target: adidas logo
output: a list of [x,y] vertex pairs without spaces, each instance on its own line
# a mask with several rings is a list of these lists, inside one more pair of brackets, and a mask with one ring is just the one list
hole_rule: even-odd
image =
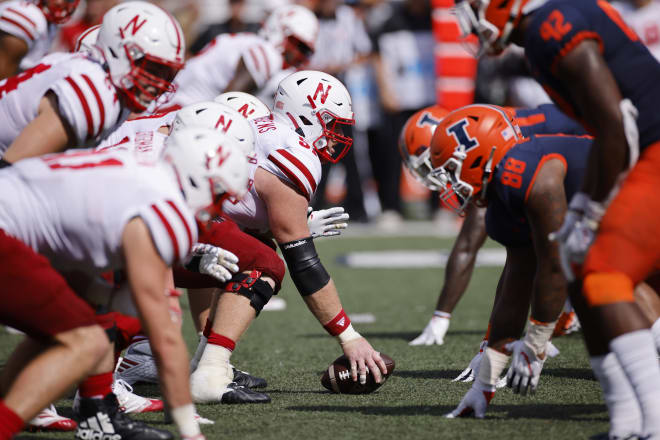
[[338,375],[340,380],[348,380],[348,379],[350,376],[350,372],[347,370],[342,370],[344,371],[340,371]]
[[343,317],[337,322],[337,326],[344,327],[345,323],[345,319],[347,318]]
[[98,412],[95,416],[87,418],[87,419],[81,422],[76,432],[75,439],[86,440],[122,440],[121,435],[116,433],[107,413],[102,412]]

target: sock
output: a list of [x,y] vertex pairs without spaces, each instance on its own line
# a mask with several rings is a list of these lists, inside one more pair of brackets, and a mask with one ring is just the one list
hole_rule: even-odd
[[660,318],[658,318],[653,324],[651,328],[651,331],[654,339],[656,350],[660,352]]
[[658,363],[654,341],[650,330],[639,330],[624,334],[613,339],[610,343],[610,350],[615,353],[620,364],[633,389],[642,413],[642,436],[660,435],[660,393],[660,367]]
[[230,353],[234,350],[236,345],[235,341],[231,340],[231,339],[224,336],[216,333],[211,330],[207,337],[207,343],[210,345],[214,345],[226,348]]
[[80,384],[79,389],[81,399],[82,398],[99,398],[101,399],[112,392],[113,373],[111,372],[90,376]]
[[594,356],[590,358],[590,363],[603,391],[604,399],[607,405],[610,419],[610,428],[609,432],[610,438],[628,438],[631,434],[640,435],[642,427],[642,415],[633,390],[614,353],[609,353],[603,356]]
[[233,373],[231,370],[229,361],[232,353],[235,346],[235,342],[228,338],[211,331],[204,351],[200,358],[197,370],[198,371],[203,367],[210,367],[217,371],[217,376],[224,376],[230,383],[233,379]]
[[202,355],[207,345],[207,337],[201,333],[199,341],[198,346],[191,360],[190,367],[190,372],[193,373],[197,368],[199,364]]
[[0,440],[8,440],[12,439],[14,435],[18,433],[23,429],[25,422],[10,408],[5,405],[4,401],[0,400]]

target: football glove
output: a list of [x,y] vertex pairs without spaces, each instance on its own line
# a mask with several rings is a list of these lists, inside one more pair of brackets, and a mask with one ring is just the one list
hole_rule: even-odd
[[327,237],[340,235],[342,229],[346,229],[348,225],[349,214],[345,212],[344,207],[334,207],[323,210],[313,211],[311,207],[308,207],[308,227],[313,239],[321,237]]
[[433,316],[420,335],[408,343],[412,346],[427,345],[442,345],[444,342],[444,337],[448,329],[450,322],[449,318],[437,316]]
[[575,272],[574,267],[583,263],[589,248],[593,242],[601,219],[604,213],[604,208],[602,204],[592,201],[585,193],[576,193],[571,200],[562,225],[558,231],[550,234],[549,239],[558,242],[560,261],[564,274],[569,282],[575,281]]
[[222,282],[228,281],[233,277],[233,273],[238,272],[239,268],[237,264],[239,260],[237,256],[230,252],[221,248],[211,245],[198,243],[193,247],[192,252],[193,256],[201,258],[199,262],[199,272],[213,277]]
[[512,352],[512,362],[507,374],[507,384],[516,394],[527,395],[527,393],[534,394],[536,390],[544,363],[548,358],[558,356],[559,350],[550,342],[547,343],[544,353],[538,356],[531,345],[523,340],[519,340],[507,344],[506,349]]
[[467,417],[484,418],[486,410],[495,393],[495,387],[491,385],[483,383],[480,379],[476,379],[470,389],[463,398],[457,408],[453,411],[445,415],[446,418]]
[[452,380],[454,382],[472,382],[477,375],[483,354],[483,352],[488,345],[488,340],[483,340],[480,345],[479,351],[473,358],[470,362],[467,368],[464,369],[457,377]]

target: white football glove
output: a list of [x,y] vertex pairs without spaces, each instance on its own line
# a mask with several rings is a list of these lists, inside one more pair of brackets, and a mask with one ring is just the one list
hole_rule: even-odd
[[473,358],[470,362],[467,368],[464,369],[457,377],[452,380],[454,382],[472,382],[478,373],[481,360],[484,351],[488,345],[488,340],[483,340],[480,345],[479,351]]
[[433,316],[420,335],[408,343],[412,346],[427,345],[442,345],[444,342],[444,337],[448,329],[450,322],[449,318],[437,316]]
[[592,201],[585,193],[576,193],[571,200],[562,225],[559,230],[550,234],[549,239],[559,243],[559,249],[560,261],[564,274],[569,282],[575,281],[573,266],[582,264],[590,247],[594,240],[601,219],[605,209],[602,204]]
[[457,408],[452,412],[445,415],[446,418],[469,417],[484,418],[486,410],[495,393],[495,387],[484,383],[479,379],[477,379],[461,401]]
[[545,361],[548,357],[548,347],[543,354],[543,358],[538,357],[532,346],[523,340],[519,340],[506,344],[506,349],[512,352],[512,358],[511,366],[507,373],[507,386],[511,388],[514,393],[524,395],[535,393],[540,377],[541,372]]
[[344,207],[334,207],[323,210],[313,211],[311,207],[308,207],[308,227],[311,233],[312,238],[327,237],[340,235],[342,229],[346,229],[348,225],[349,214],[345,212]]
[[233,273],[237,272],[239,268],[237,264],[239,260],[237,256],[230,252],[221,248],[208,244],[203,244],[199,243],[193,246],[192,253],[196,256],[201,256],[199,267],[199,272],[213,277],[222,282],[228,281],[233,277]]

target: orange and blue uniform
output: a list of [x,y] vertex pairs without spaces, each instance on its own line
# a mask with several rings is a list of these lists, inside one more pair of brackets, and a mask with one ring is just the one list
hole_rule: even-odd
[[506,247],[519,247],[532,245],[531,231],[525,213],[525,206],[537,174],[547,160],[558,159],[562,161],[566,170],[564,181],[564,189],[568,201],[580,189],[592,141],[590,137],[560,136],[532,136],[510,149],[504,156],[495,170],[489,191],[488,204],[486,215],[486,228],[489,236]]
[[582,116],[562,82],[557,69],[558,62],[584,40],[597,41],[601,53],[623,97],[629,99],[638,111],[637,124],[639,135],[640,158],[622,184],[601,222],[596,240],[590,249],[583,268],[585,298],[591,305],[596,306],[633,300],[633,286],[647,277],[660,259],[660,191],[660,113],[656,108],[660,99],[660,65],[634,32],[624,22],[610,4],[603,0],[551,0],[535,11],[525,35],[525,50],[533,74],[563,111],[579,120]]
[[516,121],[520,128],[523,136],[528,137],[541,134],[562,134],[579,136],[588,134],[586,129],[579,123],[562,112],[556,105],[550,104],[543,104],[533,108],[518,108],[514,109]]

